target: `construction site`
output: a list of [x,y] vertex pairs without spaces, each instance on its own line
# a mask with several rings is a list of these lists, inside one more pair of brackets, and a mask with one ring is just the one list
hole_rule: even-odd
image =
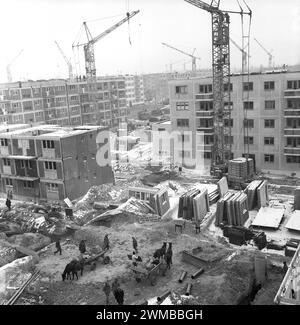
[[[68,79],[15,81],[9,68],[23,51],[7,67],[7,82],[0,85],[0,174],[0,305],[7,305],[248,305],[300,305],[300,66],[275,66],[274,55],[255,38],[256,46],[268,56],[268,67],[256,69],[250,66],[252,39],[252,17],[256,14],[250,3],[236,1],[234,9],[226,9],[226,1],[181,0],[184,6],[192,7],[200,17],[210,15],[211,31],[209,54],[212,62],[203,63],[195,48],[191,53],[161,41],[164,50],[179,53],[191,61],[191,69],[178,74],[171,69],[161,77],[154,75],[100,75],[96,69],[96,43],[122,25],[127,25],[130,45],[134,29],[134,20],[141,10],[130,11],[126,0],[126,16],[94,38],[85,20],[81,29],[87,41],[77,38],[71,49],[83,50],[85,72],[81,75],[55,40],[56,45],[68,68]],[[239,72],[231,72],[231,44],[238,50],[240,61]],[[240,18],[239,29],[241,44],[231,38],[230,22]],[[206,68],[197,68],[198,61]]]

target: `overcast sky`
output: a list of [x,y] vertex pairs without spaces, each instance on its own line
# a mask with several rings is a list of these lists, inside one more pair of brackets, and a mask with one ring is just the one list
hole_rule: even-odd
[[[211,64],[211,18],[210,14],[182,0],[0,0],[0,36],[1,40],[0,63],[0,82],[7,81],[6,67],[23,48],[25,50],[11,66],[13,80],[63,78],[68,76],[67,66],[54,42],[56,40],[72,63],[77,66],[78,73],[84,73],[83,47],[72,50],[72,46],[84,21],[86,21],[93,36],[97,35],[120,20],[125,17],[128,6],[130,11],[139,10],[141,12],[132,18],[128,30],[128,23],[124,24],[95,44],[95,56],[98,75],[126,73],[135,74],[167,71],[171,62],[179,62],[173,65],[173,69],[182,70],[184,61],[187,69],[192,67],[190,58],[160,44],[162,41],[190,53],[196,47],[196,55],[202,58],[197,62],[198,68],[209,68]],[[276,64],[300,64],[300,0],[246,0],[253,12],[251,28],[251,66],[268,65],[268,56],[252,38],[256,37],[268,50],[273,50]],[[231,15],[231,36],[236,42],[241,43],[241,15]],[[241,66],[241,52],[231,44],[231,64],[233,70]],[[220,9],[238,10],[237,0],[221,0]],[[81,32],[81,40],[86,41],[85,34]],[[129,42],[129,29],[130,29],[131,46]],[[245,28],[249,21],[245,18]]]

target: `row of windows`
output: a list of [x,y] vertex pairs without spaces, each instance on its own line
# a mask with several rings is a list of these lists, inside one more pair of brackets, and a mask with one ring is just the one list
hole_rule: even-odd
[[[291,81],[287,81],[287,89],[300,89],[300,80],[289,80]],[[212,84],[202,84],[204,85],[199,85],[199,93],[212,93]],[[178,94],[187,94],[188,92],[188,86],[184,85],[185,86],[175,86],[175,93]],[[273,81],[265,81],[264,84],[264,90],[275,90],[275,82]],[[253,91],[254,87],[253,86],[253,82],[243,82],[243,91]],[[233,86],[231,82],[229,88],[228,84],[224,84],[224,91],[228,91],[228,88],[231,92],[233,90]]]

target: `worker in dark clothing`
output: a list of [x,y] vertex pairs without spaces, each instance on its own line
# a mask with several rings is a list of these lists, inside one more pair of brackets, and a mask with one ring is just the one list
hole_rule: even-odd
[[108,250],[109,248],[109,243],[108,234],[106,234],[104,238],[103,249],[104,250]]
[[81,254],[83,254],[87,251],[86,250],[85,240],[81,240],[79,244],[79,250]]
[[115,278],[114,282],[112,284],[112,290],[115,291],[120,285],[117,278]]
[[136,239],[134,238],[136,237],[132,237],[133,247],[134,250],[137,254],[138,252],[138,244]]
[[110,304],[109,303],[109,298],[111,290],[111,287],[108,280],[105,283],[105,284],[103,288],[103,292],[105,293],[106,299],[106,305]]
[[288,268],[287,264],[284,260],[283,265],[283,270],[284,274],[287,272]]
[[60,246],[60,242],[59,238],[56,242],[56,249],[58,250],[53,253],[55,254],[59,252],[61,256],[62,252],[61,245]]
[[124,301],[124,291],[119,287],[115,290],[114,291],[114,296],[116,300],[119,305],[123,305]]
[[9,211],[10,209],[11,211],[11,199],[10,201],[9,197],[7,197],[6,204],[6,205]]

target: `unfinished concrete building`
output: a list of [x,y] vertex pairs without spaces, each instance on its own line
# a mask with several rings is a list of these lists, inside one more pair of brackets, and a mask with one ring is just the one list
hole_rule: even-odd
[[[249,82],[242,83],[242,77],[239,73],[231,75],[231,102],[224,104],[231,109],[231,120],[224,120],[225,125],[230,124],[232,129],[231,138],[224,141],[231,141],[233,157],[245,156],[249,145],[249,157],[254,159],[255,165],[258,170],[276,172],[286,171],[290,173],[299,172],[300,168],[300,71],[290,71],[282,70],[280,71],[250,73]],[[184,140],[186,149],[179,148],[182,157],[194,159],[194,167],[198,160],[204,158],[205,165],[209,166],[211,160],[214,130],[213,119],[213,100],[212,77],[204,78],[179,79],[169,81],[172,130],[181,131],[191,131],[192,137]],[[196,137],[203,137],[202,142],[198,142],[198,149],[196,143]],[[243,100],[242,90],[248,94],[247,100]],[[247,134],[243,132],[244,125],[248,130]]]
[[97,125],[116,126],[121,122],[126,121],[127,114],[126,105],[125,78],[121,76],[113,77],[99,78],[92,82],[80,78],[73,82],[61,79],[36,81],[32,81],[9,83],[0,85],[0,122],[13,123],[38,123],[55,124],[63,126],[70,125]]
[[29,127],[11,131],[8,129],[0,134],[1,143],[0,148],[1,191],[4,195],[8,192],[12,192],[14,198],[27,199],[33,199],[37,201],[61,201],[67,198],[72,200],[85,194],[91,186],[114,182],[114,176],[111,168],[108,127],[84,126],[69,128],[52,125],[43,125],[34,127]]

